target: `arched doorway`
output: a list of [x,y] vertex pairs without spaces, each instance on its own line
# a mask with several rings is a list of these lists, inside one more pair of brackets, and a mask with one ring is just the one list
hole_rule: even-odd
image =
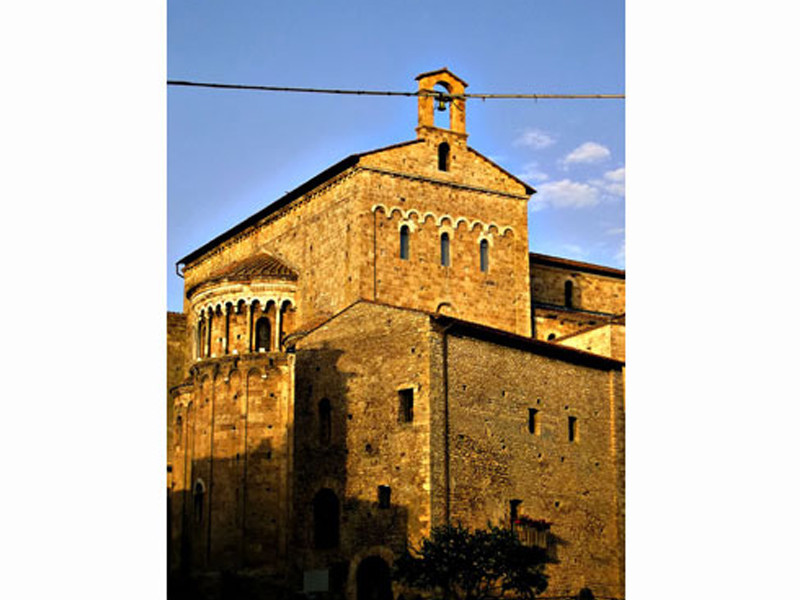
[[377,556],[370,556],[361,561],[357,569],[356,575],[357,591],[357,600],[393,600],[391,585],[391,581],[390,568],[386,561]]

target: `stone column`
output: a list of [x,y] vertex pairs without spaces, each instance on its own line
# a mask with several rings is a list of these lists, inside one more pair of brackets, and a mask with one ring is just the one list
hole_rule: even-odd
[[275,309],[275,326],[274,341],[275,339],[274,347],[276,351],[280,351],[280,346],[281,320],[282,320],[280,304],[276,302]]

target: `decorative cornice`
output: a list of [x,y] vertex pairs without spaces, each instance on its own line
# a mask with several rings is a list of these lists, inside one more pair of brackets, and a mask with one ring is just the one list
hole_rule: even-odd
[[381,209],[390,217],[397,211],[403,220],[411,222],[412,216],[416,216],[419,223],[424,224],[427,219],[431,218],[438,228],[448,228],[443,225],[445,219],[450,220],[450,227],[456,231],[461,224],[466,224],[468,231],[472,231],[476,227],[480,227],[482,235],[487,236],[491,236],[491,229],[495,228],[498,234],[503,236],[510,231],[516,235],[516,231],[512,226],[506,225],[499,225],[493,222],[486,223],[479,219],[471,219],[467,217],[459,215],[454,217],[449,214],[437,215],[430,211],[427,211],[423,213],[413,208],[405,209],[398,206],[394,206],[388,207],[380,203],[376,203],[370,208],[373,213]]

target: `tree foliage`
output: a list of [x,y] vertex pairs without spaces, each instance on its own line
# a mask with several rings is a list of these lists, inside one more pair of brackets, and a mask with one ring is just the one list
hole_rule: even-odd
[[395,578],[410,588],[441,594],[446,598],[456,598],[460,600],[491,600],[507,594],[525,598],[533,598],[547,588],[547,577],[544,572],[545,564],[549,562],[546,551],[542,548],[523,545],[513,531],[488,524],[487,529],[471,531],[459,525],[448,525],[433,529],[430,537],[423,539],[420,548],[408,550],[395,561]]

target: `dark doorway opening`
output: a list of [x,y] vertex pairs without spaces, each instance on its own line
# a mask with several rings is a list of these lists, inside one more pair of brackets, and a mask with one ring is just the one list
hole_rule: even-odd
[[359,564],[356,575],[357,587],[357,600],[393,600],[391,585],[391,578],[389,565],[381,558],[377,556],[371,556],[366,558]]
[[318,549],[325,549],[334,548],[339,545],[339,501],[335,493],[328,488],[324,488],[316,494],[313,501],[314,533],[314,547]]

